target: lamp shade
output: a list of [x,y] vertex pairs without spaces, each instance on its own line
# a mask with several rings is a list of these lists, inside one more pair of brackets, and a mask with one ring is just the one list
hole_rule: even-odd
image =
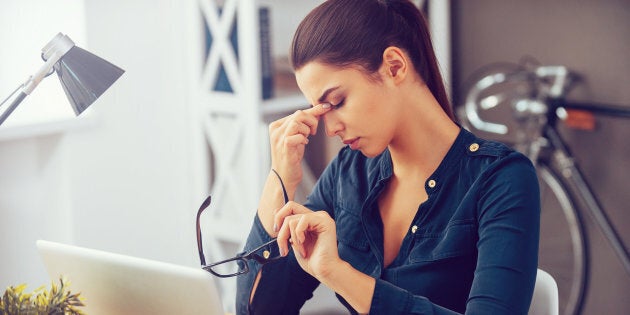
[[124,72],[124,70],[93,54],[77,46],[73,46],[54,66],[54,69],[57,73],[63,88],[73,108],[76,115],[80,114],[87,108],[117,80]]
[[[6,99],[0,103],[0,107],[12,96],[16,94],[15,100],[0,114],[0,126],[15,109],[38,85],[42,80],[53,72],[57,72],[63,88],[71,104],[76,115],[80,114],[88,107],[102,94],[123,74],[124,70],[85,50],[75,46],[74,42],[67,36],[59,32],[42,50],[42,58],[46,61],[42,67]],[[21,88],[20,93],[16,93]]]

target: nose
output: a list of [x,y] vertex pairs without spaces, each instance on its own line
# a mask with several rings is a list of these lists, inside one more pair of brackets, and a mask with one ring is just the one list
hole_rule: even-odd
[[336,136],[339,132],[343,130],[343,124],[336,115],[332,112],[327,112],[329,113],[324,114],[322,119],[323,119],[325,126],[326,135],[330,137],[332,137]]

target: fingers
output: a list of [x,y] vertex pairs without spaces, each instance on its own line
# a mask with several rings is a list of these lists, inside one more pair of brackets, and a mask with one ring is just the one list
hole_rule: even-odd
[[298,215],[302,215],[313,212],[311,210],[295,202],[291,201],[277,211],[274,217],[274,222],[273,229],[278,232],[277,241],[281,255],[284,256],[288,253],[288,248],[287,243],[290,239],[294,242],[303,241],[304,237],[292,233],[293,229],[290,226],[297,224]]
[[304,110],[305,113],[318,117],[326,113],[331,110],[331,105],[328,103],[324,103],[316,105],[315,105],[308,109]]
[[[303,214],[298,215],[293,215],[285,219],[281,227],[277,237],[277,242],[281,256],[286,256],[288,253],[288,243],[290,243],[295,252],[299,253],[302,257],[306,257],[306,252],[303,246],[306,230],[298,230],[297,227],[299,226],[303,228],[305,224],[304,223],[300,224],[301,221],[305,219],[307,215]],[[309,227],[307,223],[305,227]]]
[[290,201],[277,211],[274,217],[274,231],[278,231],[279,227],[283,226],[284,219],[289,216],[296,214],[303,214],[312,212],[311,210],[293,201]]
[[[286,131],[289,132],[293,129],[297,129],[295,125],[296,123],[299,125],[299,129],[303,130],[305,126],[308,130],[307,134],[313,135],[316,133],[320,115],[318,111],[314,111],[315,107],[309,109],[303,110],[298,110],[291,115],[294,118],[288,120],[283,124],[287,125]],[[321,106],[315,106],[317,107],[321,109]],[[317,114],[319,115],[314,115],[313,113]]]
[[303,215],[298,215],[300,216],[296,216],[293,220],[290,220],[289,224],[288,224],[290,232],[291,237],[290,242],[295,252],[298,252],[302,257],[306,257],[306,253],[303,246],[302,247],[303,241],[300,240],[299,233],[296,228],[300,221],[304,219],[306,217]]
[[315,135],[317,130],[317,126],[319,121],[319,117],[330,111],[332,107],[331,105],[327,103],[322,103],[324,104],[319,104],[311,107],[311,108],[301,111],[304,113],[315,118],[315,121],[310,121],[314,123],[312,124],[308,124],[311,129],[311,135]]
[[[311,216],[300,216],[296,223],[292,227],[292,238],[295,237],[295,243],[301,246],[305,243],[307,233],[310,228],[310,223],[314,223],[314,221],[318,219],[317,217],[317,213],[313,212]],[[303,253],[302,257],[306,257],[306,253]]]
[[289,122],[285,132],[288,134],[301,134],[305,136],[307,136],[312,133],[312,130],[310,126],[305,123],[293,120],[293,121]]
[[[329,111],[331,108],[330,104],[319,104],[304,110],[298,110],[291,115],[282,118],[275,121],[270,124],[270,129],[273,130],[282,129],[288,132],[298,132],[307,135],[312,135],[316,134],[319,117]],[[308,128],[308,131],[305,129]]]
[[284,140],[284,145],[291,148],[296,147],[300,145],[304,145],[308,144],[309,140],[307,137],[301,134],[295,134],[297,135],[287,136]]
[[331,225],[326,223],[332,220],[328,214],[324,211],[308,211],[307,213],[293,214],[285,217],[278,233],[277,240],[281,256],[286,256],[288,253],[288,243],[290,243],[294,251],[304,258],[308,258],[309,253],[306,248],[312,248],[313,244],[305,245],[311,242],[313,236],[318,235],[314,238],[318,238],[320,233],[325,233],[325,231],[335,231],[334,224]]
[[269,131],[271,151],[271,157],[272,167],[284,174],[289,174],[285,179],[290,185],[300,181],[302,174],[300,170],[296,170],[303,157],[305,147],[309,142],[309,136],[316,134],[318,127],[319,117],[329,111],[332,107],[328,104],[319,104],[308,109],[297,111],[293,114],[272,122],[269,126]]
[[286,256],[288,253],[288,247],[287,242],[289,241],[290,235],[290,230],[288,226],[288,224],[283,224],[278,233],[277,238],[277,242],[279,250],[281,256]]

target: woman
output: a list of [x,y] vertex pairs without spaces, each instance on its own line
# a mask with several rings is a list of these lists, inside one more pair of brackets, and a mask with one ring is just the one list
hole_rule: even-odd
[[[312,11],[298,27],[292,43],[291,60],[300,89],[313,106],[276,121],[270,125],[272,165],[246,247],[251,249],[277,237],[278,248],[272,245],[271,252],[288,258],[263,266],[250,262],[250,272],[238,278],[237,313],[278,314],[296,314],[320,282],[336,292],[341,302],[353,313],[392,314],[525,314],[528,310],[536,277],[540,204],[535,170],[527,158],[501,144],[480,139],[457,125],[444,90],[424,17],[414,5],[404,0],[329,0]],[[304,205],[293,202],[284,203],[282,181],[291,200],[302,177],[301,164],[305,147],[322,120],[328,136],[338,137],[347,145],[327,167]]]

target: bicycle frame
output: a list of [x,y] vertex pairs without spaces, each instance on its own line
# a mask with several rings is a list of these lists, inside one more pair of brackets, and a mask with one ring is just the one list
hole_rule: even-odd
[[624,109],[607,105],[588,105],[577,103],[566,103],[560,98],[552,98],[547,102],[550,106],[547,115],[547,123],[544,128],[543,135],[548,140],[553,151],[552,159],[556,162],[563,177],[572,185],[571,189],[578,193],[576,195],[584,202],[588,211],[591,215],[606,238],[610,243],[627,273],[630,274],[630,256],[627,250],[621,241],[621,238],[618,233],[614,228],[610,220],[603,210],[592,189],[585,179],[582,173],[572,157],[567,144],[562,138],[557,130],[558,117],[556,113],[558,108],[585,110],[594,113],[602,114],[617,117],[630,118],[630,110],[624,110]]

